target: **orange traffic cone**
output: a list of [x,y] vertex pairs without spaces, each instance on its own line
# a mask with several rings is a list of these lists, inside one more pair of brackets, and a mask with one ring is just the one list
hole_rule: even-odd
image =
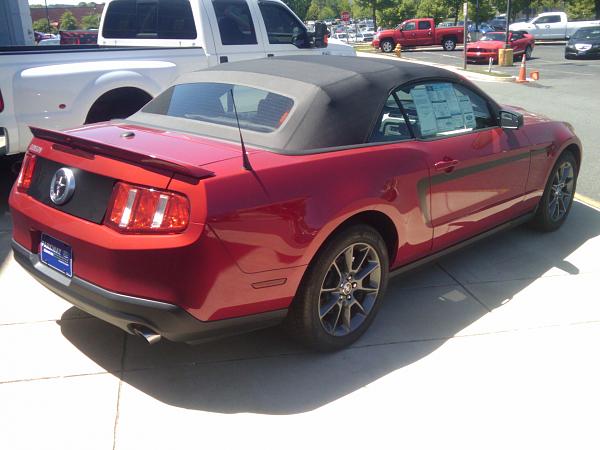
[[522,60],[520,68],[518,77],[515,82],[524,83],[522,82],[527,82],[526,75],[526,55],[524,54],[522,58]]

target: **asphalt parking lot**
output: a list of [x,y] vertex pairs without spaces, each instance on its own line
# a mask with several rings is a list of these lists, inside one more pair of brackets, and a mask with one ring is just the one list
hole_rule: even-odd
[[[564,43],[558,44],[539,44],[535,47],[532,59],[527,62],[527,73],[537,69],[540,73],[540,81],[521,84],[510,82],[501,82],[500,78],[491,77],[486,81],[475,81],[479,86],[501,103],[522,107],[530,111],[548,116],[553,119],[568,121],[573,125],[583,144],[584,150],[584,159],[577,188],[579,194],[595,201],[600,201],[600,179],[597,175],[600,171],[600,140],[598,136],[598,123],[600,112],[600,60],[564,60]],[[415,61],[453,66],[462,68],[462,51],[447,52],[439,48],[403,50],[403,57]],[[504,68],[494,65],[493,70],[516,76],[519,70],[520,63],[516,61],[514,67]],[[470,65],[470,68],[485,70],[488,66],[484,64]]]
[[14,262],[9,248],[10,220],[5,200],[14,177],[4,160],[0,168],[0,448],[14,450],[120,449],[273,448],[386,448],[390,446],[415,449],[598,448],[597,406],[600,402],[600,361],[596,355],[600,334],[600,308],[596,281],[600,275],[600,211],[577,201],[565,226],[554,234],[541,234],[523,226],[492,238],[429,267],[391,281],[383,308],[367,334],[349,349],[333,354],[314,354],[290,341],[276,328],[193,347],[165,342],[152,346],[75,309],[36,282]]

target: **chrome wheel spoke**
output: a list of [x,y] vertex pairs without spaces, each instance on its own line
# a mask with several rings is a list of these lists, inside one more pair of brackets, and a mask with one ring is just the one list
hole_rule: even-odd
[[331,295],[332,298],[327,302],[323,305],[321,305],[319,314],[321,319],[323,319],[326,315],[330,313],[336,305],[339,306],[339,295]]
[[348,335],[361,326],[372,310],[379,293],[382,273],[379,256],[372,246],[365,243],[355,243],[348,246],[335,257],[326,273],[321,286],[318,312],[320,320],[325,331],[330,334],[338,337]]
[[353,260],[353,256],[354,246],[349,246],[344,252],[343,257],[346,268],[346,272],[348,273],[352,273]]
[[336,329],[338,325],[342,311],[342,309],[341,305],[338,305],[338,310],[332,325],[331,326],[331,330],[330,330],[332,334],[335,334]]
[[361,313],[366,316],[367,314],[367,313],[361,304],[358,300],[354,300],[354,301],[351,305],[351,307],[354,306],[358,307],[360,313]]
[[351,308],[349,305],[345,305],[343,309],[343,323],[344,327],[347,332],[351,331],[351,320],[352,322]]
[[379,268],[379,263],[377,262],[368,262],[365,266],[358,271],[355,278],[359,281],[363,280],[377,269]]

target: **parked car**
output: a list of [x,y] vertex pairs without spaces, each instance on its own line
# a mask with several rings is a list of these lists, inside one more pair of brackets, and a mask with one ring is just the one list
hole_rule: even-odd
[[435,24],[433,19],[411,19],[405,21],[393,30],[386,30],[378,32],[372,42],[373,46],[387,53],[392,52],[398,43],[403,47],[410,47],[440,45],[446,50],[451,51],[455,49],[457,43],[463,43],[464,39],[464,30],[460,27],[435,28]]
[[60,36],[60,41],[61,45],[82,45],[97,44],[98,34],[98,30],[78,30],[62,31],[59,32]]
[[506,16],[507,15],[503,14],[502,15],[496,16],[492,19],[489,21],[489,25],[495,30],[493,31],[506,31],[506,23],[507,21]]
[[[497,64],[499,50],[505,46],[506,36],[506,32],[490,32],[482,36],[480,40],[467,44],[467,49],[466,53],[467,61],[472,62],[488,62],[491,57]],[[509,34],[509,45],[513,50],[513,54],[515,58],[520,58],[524,53],[527,59],[530,59],[535,45],[535,39],[530,35],[521,31],[516,31]]]
[[550,12],[543,13],[533,18],[528,22],[519,22],[511,24],[509,28],[512,31],[525,31],[530,34],[536,39],[549,39],[564,40],[568,36],[573,35],[579,28],[591,26],[600,26],[600,20],[586,21],[575,21],[569,22],[567,19],[567,14],[563,12]]
[[581,57],[600,57],[600,26],[593,27],[587,27],[581,28],[575,32],[573,36],[570,36],[565,48],[565,58],[569,59]]
[[49,126],[58,129],[129,116],[171,84],[180,74],[230,61],[294,54],[356,54],[352,47],[341,42],[326,43],[323,25],[318,25],[316,33],[309,33],[294,13],[282,1],[234,0],[157,0],[151,3],[161,10],[160,16],[149,14],[146,8],[136,8],[137,0],[110,0],[105,3],[97,45],[49,47],[16,47],[0,49],[0,97],[3,101],[0,111],[0,129],[4,129],[8,145],[0,149],[0,156],[7,150],[9,154],[24,153],[31,138],[28,125]]
[[61,39],[58,37],[54,37],[56,38],[52,38],[44,39],[38,42],[38,46],[42,46],[59,45],[61,44]]
[[530,220],[542,230],[553,231],[563,225],[571,207],[581,160],[581,144],[570,125],[500,105],[472,83],[452,71],[390,59],[323,56],[288,56],[279,58],[237,62],[187,74],[128,119],[59,132],[33,127],[34,136],[10,198],[14,258],[47,287],[86,312],[153,342],[161,338],[189,342],[284,323],[293,336],[318,350],[335,350],[351,344],[370,326],[383,300],[389,276],[411,269],[499,230]]
[[352,41],[355,42],[372,42],[375,34],[373,32],[359,31],[357,33],[353,35],[353,37]]

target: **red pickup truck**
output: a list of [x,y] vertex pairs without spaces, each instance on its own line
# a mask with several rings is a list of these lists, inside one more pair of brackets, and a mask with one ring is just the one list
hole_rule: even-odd
[[440,45],[446,50],[453,51],[458,43],[463,43],[464,39],[463,34],[463,27],[452,27],[436,28],[434,20],[430,18],[408,19],[402,23],[394,30],[384,30],[377,33],[371,44],[376,48],[381,48],[382,51],[387,53],[392,52],[398,42],[403,47],[410,47]]

